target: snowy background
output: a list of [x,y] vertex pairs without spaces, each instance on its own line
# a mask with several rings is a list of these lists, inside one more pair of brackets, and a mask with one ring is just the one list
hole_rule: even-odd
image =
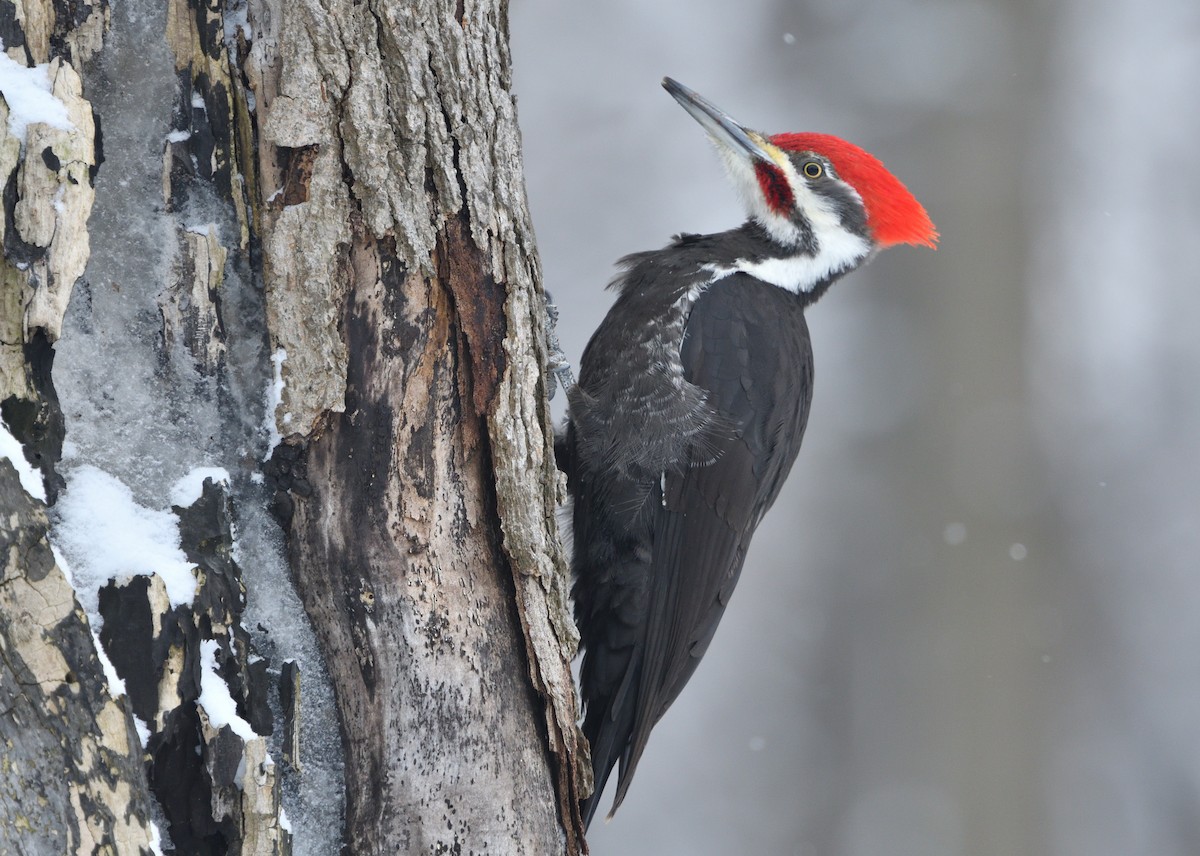
[[923,0],[563,3],[517,0],[511,7],[513,52],[531,205],[547,282],[561,310],[561,341],[574,362],[613,298],[603,288],[619,255],[661,245],[676,231],[714,231],[739,222],[737,203],[701,130],[658,86],[669,73],[760,131],[826,130],[876,152],[925,204],[943,235],[940,250],[894,249],[832,290],[810,314],[818,381],[806,444],[784,494],[758,534],[737,594],[701,669],[655,732],[623,809],[590,836],[595,854],[780,854],[868,856],[1196,854],[1200,849],[1200,161],[1200,5],[1191,0],[1026,2]]

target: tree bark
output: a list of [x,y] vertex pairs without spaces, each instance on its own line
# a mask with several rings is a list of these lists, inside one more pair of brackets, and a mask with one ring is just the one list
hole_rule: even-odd
[[[545,362],[537,265],[523,191],[502,3],[452,9],[443,3],[291,3],[288,14],[251,18],[259,35],[248,68],[262,119],[259,155],[263,185],[277,201],[263,211],[264,268],[273,341],[287,353],[279,428],[302,453],[279,450],[288,460],[277,503],[290,528],[290,554],[305,603],[328,654],[347,746],[347,829],[352,852],[473,850],[497,853],[577,852],[582,846],[577,806],[581,754],[569,661],[576,640],[565,606],[564,568],[553,517],[560,483],[553,467],[542,368]],[[279,25],[266,39],[258,28],[269,21]]]
[[[175,128],[163,149],[161,205],[172,237],[172,263],[155,302],[163,361],[182,353],[195,375],[229,387],[229,357],[257,327],[229,306],[261,316],[283,387],[273,421],[283,441],[264,468],[285,530],[294,578],[325,653],[346,752],[345,840],[349,852],[584,853],[578,804],[589,776],[569,664],[576,644],[554,511],[564,489],[553,463],[546,390],[540,274],[525,200],[507,43],[506,4],[250,0],[245,26],[229,20],[216,0],[169,0],[164,27],[178,82]],[[21,772],[0,783],[0,841],[34,853],[96,846],[120,853],[147,852],[159,817],[180,852],[289,853],[279,782],[264,741],[274,728],[266,668],[242,622],[246,586],[254,588],[254,570],[233,563],[231,496],[211,482],[191,509],[175,509],[199,590],[192,606],[171,606],[157,577],[137,577],[101,588],[102,640],[127,691],[113,698],[85,618],[48,549],[46,516],[0,460],[6,557],[0,594],[1,736]],[[6,424],[44,475],[50,504],[57,499],[64,428],[50,369],[73,286],[86,269],[100,136],[78,72],[100,46],[110,10],[103,3],[26,0],[0,12],[5,49],[25,65],[49,61],[54,93],[70,111],[71,131],[32,124],[24,149],[0,114],[0,170],[6,177],[3,274],[0,284],[0,399]],[[199,698],[207,650],[241,714],[261,737],[247,738],[213,725]],[[186,215],[200,199],[218,199],[229,221],[198,230]],[[263,287],[262,305],[229,293],[222,285],[231,271]],[[282,698],[296,700],[300,680],[294,663],[284,668]],[[283,760],[298,767],[295,731],[283,739]],[[134,716],[150,733],[140,754]],[[123,239],[111,215],[100,234]],[[104,50],[137,50],[128,37]],[[116,108],[100,122],[128,119]]]
[[[122,699],[115,698],[106,683],[89,626],[68,580],[51,551],[44,503],[27,493],[12,462],[0,458],[0,765],[0,850],[35,854],[108,851],[148,853],[153,836],[149,797],[138,739]],[[60,484],[52,469],[61,453],[63,423],[51,380],[52,352],[72,286],[86,264],[89,249],[86,222],[94,200],[90,174],[96,164],[92,116],[76,65],[97,49],[105,15],[99,4],[79,3],[74,16],[66,15],[65,3],[33,2],[12,4],[0,12],[0,26],[8,53],[22,63],[46,64],[52,93],[65,106],[71,128],[31,124],[23,141],[11,133],[8,102],[0,99],[0,179],[6,187],[1,215],[5,256],[0,268],[0,414],[8,431],[23,445],[26,461],[42,475],[47,496],[53,500]]]
[[12,463],[0,459],[0,661],[0,753],[4,770],[0,780],[0,851],[39,854],[94,852],[107,847],[123,853],[150,853],[150,797],[145,784],[138,738],[124,705],[109,692],[86,619],[76,603],[73,590],[52,555],[44,506],[23,491]]

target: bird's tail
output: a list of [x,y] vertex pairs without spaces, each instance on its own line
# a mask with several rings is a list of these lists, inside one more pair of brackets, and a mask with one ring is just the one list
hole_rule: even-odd
[[[645,544],[615,537],[613,533],[628,530],[627,524],[617,525],[611,519],[613,503],[620,503],[639,488],[637,484],[620,482],[616,491],[609,490],[601,507],[590,507],[588,500],[596,498],[594,492],[584,491],[575,508],[576,578],[573,593],[576,621],[585,645],[580,672],[580,685],[584,706],[583,731],[591,746],[594,792],[579,805],[586,825],[596,814],[607,780],[619,762],[621,784],[633,773],[629,749],[637,723],[645,625],[647,563],[650,552]],[[611,808],[614,812],[621,802],[619,797]]]
[[[631,705],[610,706],[594,704],[590,706],[582,727],[591,747],[594,787],[592,794],[581,803],[581,812],[586,830],[598,809],[607,781],[619,761],[625,767],[627,760],[622,761],[628,750],[630,733],[633,726],[634,712]],[[609,816],[616,811],[620,802],[619,798],[610,809]]]

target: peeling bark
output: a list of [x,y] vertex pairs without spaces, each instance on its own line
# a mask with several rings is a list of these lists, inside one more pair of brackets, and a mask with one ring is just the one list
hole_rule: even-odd
[[[138,739],[123,698],[114,698],[106,683],[89,625],[49,545],[44,505],[25,493],[10,462],[0,459],[0,741],[0,850],[27,853],[104,852],[149,854],[152,840],[151,807]],[[73,57],[80,61],[99,47],[105,9],[86,1],[74,4],[26,0],[0,8],[0,26],[9,57],[22,64],[48,63],[52,93],[65,105],[72,128],[64,130],[34,123],[28,127],[24,146],[9,133],[7,105],[0,98],[0,180],[5,188],[0,225],[5,249],[0,271],[0,417],[24,448],[26,460],[42,472],[51,502],[61,484],[53,469],[61,454],[63,423],[51,377],[53,340],[59,335],[67,301],[90,253],[86,223],[93,202],[92,177],[96,164],[95,129]]]
[[112,697],[106,684],[86,620],[75,599],[74,591],[54,559],[47,536],[48,522],[41,504],[24,493],[11,462],[0,459],[0,794],[0,850],[27,853],[99,852],[150,853],[150,805],[142,769],[140,745],[122,701]]
[[72,129],[64,130],[41,124],[31,125],[27,132],[26,155],[18,172],[18,200],[15,207],[15,225],[20,238],[31,247],[45,248],[46,252],[31,260],[31,277],[35,291],[26,311],[26,328],[43,328],[52,341],[58,337],[72,288],[84,271],[90,250],[86,225],[94,198],[90,174],[95,165],[95,131],[90,104],[82,98],[82,81],[74,68],[57,56],[50,64],[49,71],[53,94],[65,105]]
[[[201,378],[220,383],[232,348],[221,296],[230,269],[261,277],[271,349],[280,354],[284,388],[275,424],[286,441],[263,470],[276,489],[275,511],[287,530],[293,570],[333,675],[347,759],[347,852],[584,853],[578,804],[590,776],[569,665],[576,646],[555,511],[563,486],[553,463],[544,371],[540,275],[525,201],[503,3],[493,0],[456,9],[424,0],[249,0],[249,30],[227,36],[221,3],[169,0],[165,30],[179,84],[171,134],[163,147],[162,200],[177,252],[158,301],[164,362],[181,356]],[[78,720],[104,721],[91,756],[69,762],[88,781],[63,797],[73,813],[46,834],[89,845],[124,835],[112,852],[138,852],[156,798],[179,852],[287,853],[291,843],[279,819],[279,780],[263,740],[218,727],[200,702],[203,651],[211,650],[240,713],[261,736],[286,727],[281,764],[298,765],[298,670],[285,667],[280,693],[285,723],[272,721],[264,672],[241,625],[242,579],[230,556],[228,498],[210,483],[199,503],[180,513],[200,592],[192,607],[172,607],[156,577],[137,577],[101,590],[101,636],[128,693],[107,701],[90,634],[69,590],[52,595],[68,612],[37,612],[38,641],[11,670],[29,711],[62,713],[27,687],[25,672],[75,675],[77,696],[94,689]],[[79,64],[98,50],[109,9],[103,0],[20,0],[0,6],[0,37],[20,63],[49,62],[54,92],[68,107],[72,130],[32,126],[26,148],[10,137],[0,101],[0,166],[5,257],[0,269],[0,404],[5,421],[46,475],[51,503],[63,437],[51,376],[53,349],[73,287],[88,261],[92,181],[102,161],[99,131],[79,79]],[[54,577],[23,547],[7,569],[0,604],[1,666],[20,640],[10,618],[27,608],[8,594]],[[229,207],[226,221],[198,227],[182,218],[212,200]],[[44,542],[45,523],[7,523],[29,543]],[[84,634],[71,662],[59,645],[72,620]],[[136,715],[150,732],[143,760],[132,724]]]
[[[48,369],[40,372],[30,361],[29,349],[39,338],[50,344],[58,337],[70,292],[85,267],[90,250],[86,223],[95,197],[90,178],[96,165],[95,131],[90,104],[82,97],[80,77],[74,68],[57,57],[50,63],[49,74],[53,93],[64,105],[73,128],[64,130],[35,122],[27,128],[25,148],[9,131],[7,106],[0,97],[0,178],[6,189],[0,218],[5,250],[0,272],[0,398],[11,407],[22,401],[38,410],[54,400]],[[17,438],[29,443],[34,433],[44,432],[55,416],[46,413]],[[39,462],[47,476],[54,461]]]
[[[279,824],[280,794],[274,761],[268,757],[265,737],[270,735],[274,726],[267,702],[267,674],[250,663],[256,653],[240,618],[246,601],[239,567],[233,562],[229,512],[225,491],[207,480],[201,498],[187,509],[177,508],[185,553],[196,566],[198,589],[192,605],[172,607],[160,577],[136,576],[123,584],[111,583],[100,590],[100,612],[105,620],[99,636],[125,686],[132,711],[147,727],[148,782],[165,815],[171,840],[180,853],[290,854],[290,837]],[[214,656],[240,715],[260,735],[246,740],[226,725],[216,729],[201,701],[202,645],[206,642],[215,647]]]
[[[246,66],[261,116],[264,264],[272,336],[287,353],[279,431],[301,446],[312,496],[279,495],[278,507],[290,524],[292,557],[306,605],[329,652],[347,744],[348,822],[353,852],[368,852],[396,840],[418,852],[456,846],[490,852],[579,852],[583,845],[576,804],[589,779],[569,662],[577,641],[566,606],[566,571],[556,530],[555,507],[561,488],[551,453],[537,263],[523,189],[503,5],[483,2],[457,11],[436,3],[341,2],[315,2],[251,4],[251,23],[259,35]],[[528,764],[500,742],[541,745],[551,762]],[[533,793],[557,803],[557,818],[521,816]],[[452,757],[489,777],[449,776],[429,756]],[[461,817],[474,805],[471,823],[448,830],[443,808],[448,799]],[[444,686],[449,673],[458,693],[433,703],[429,688]],[[479,805],[506,806],[501,823],[487,823]],[[509,684],[514,669],[524,674],[536,695]],[[508,688],[506,710],[493,710],[498,688]],[[419,723],[420,745],[415,747],[405,724]],[[497,605],[515,601],[515,614]]]
[[185,231],[180,236],[180,252],[174,277],[160,297],[159,304],[163,323],[164,349],[169,353],[177,342],[188,351],[197,370],[204,376],[215,376],[223,365],[226,349],[219,305],[219,292],[228,253],[218,240],[215,228],[211,224],[204,233]]
[[90,103],[84,99],[78,69],[59,53],[66,51],[85,59],[99,47],[107,6],[83,1],[68,16],[67,4],[38,0],[23,0],[0,12],[6,54],[18,62],[47,63],[52,94],[64,104],[71,127],[65,130],[38,123],[29,124],[24,145],[9,132],[9,107],[0,96],[0,183],[5,188],[0,213],[0,234],[3,238],[4,257],[0,264],[0,413],[16,438],[26,447],[29,461],[41,470],[52,502],[61,481],[53,471],[62,450],[62,419],[51,379],[52,344],[57,337],[71,292],[87,262],[90,250],[86,225],[94,199],[92,180],[97,163],[97,135]]

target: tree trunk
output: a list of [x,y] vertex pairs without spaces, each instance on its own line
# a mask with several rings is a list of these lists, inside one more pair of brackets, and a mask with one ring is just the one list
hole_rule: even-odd
[[63,422],[51,381],[52,343],[59,331],[71,288],[89,256],[86,222],[94,200],[89,172],[95,167],[94,124],[72,56],[81,61],[98,47],[104,19],[100,9],[79,3],[78,16],[67,18],[65,4],[27,3],[0,10],[0,31],[10,57],[46,64],[55,55],[44,76],[70,124],[31,123],[23,136],[14,132],[8,99],[0,102],[0,171],[5,188],[3,208],[4,259],[0,278],[0,430],[24,445],[24,459],[0,458],[0,760],[0,851],[38,854],[97,851],[119,845],[125,853],[149,852],[154,833],[138,738],[125,705],[109,689],[87,621],[50,546],[44,500],[56,496],[60,483],[52,470],[61,452]]
[[153,835],[150,825],[150,800],[141,766],[138,738],[124,705],[113,697],[105,680],[88,625],[77,605],[72,588],[52,555],[44,506],[24,491],[11,462],[0,459],[0,629],[0,748],[4,770],[0,780],[0,851],[41,854],[89,852],[121,841],[124,853],[148,852]]
[[[95,461],[153,495],[164,476],[138,478],[128,436],[179,435],[173,454],[229,460],[235,476],[211,480],[175,514],[197,594],[178,604],[155,573],[103,581],[77,605],[48,552],[45,517],[0,461],[8,550],[0,598],[3,708],[22,725],[0,730],[25,775],[0,784],[0,840],[26,852],[57,852],[49,842],[96,842],[118,853],[146,851],[159,826],[180,853],[282,853],[293,846],[280,800],[311,827],[330,826],[311,797],[288,803],[308,774],[299,719],[326,669],[332,684],[345,756],[344,840],[351,852],[579,853],[584,847],[576,802],[588,783],[569,662],[576,646],[554,513],[562,488],[551,453],[538,263],[525,201],[509,65],[505,4],[253,0],[239,13],[193,0],[107,6],[25,0],[0,25],[8,55],[27,65],[48,61],[54,94],[69,108],[70,130],[31,123],[25,143],[0,137],[0,166],[7,178],[0,359],[4,421],[43,475],[51,505],[59,495],[63,435],[80,446],[65,469],[77,473]],[[278,375],[268,413],[278,443],[263,469],[295,582],[324,654],[324,663],[285,663],[287,642],[261,618],[290,596],[249,554],[263,493],[249,467],[263,456],[254,382],[269,379],[268,354]],[[120,378],[105,405],[140,383],[189,423],[138,431],[139,412],[102,413],[95,388]],[[71,342],[95,338],[108,310],[127,327],[107,365],[88,365]],[[159,112],[171,122],[156,185],[139,154]],[[106,690],[85,608],[125,685]],[[17,831],[34,793],[48,794],[34,838]],[[59,336],[67,392],[60,412],[51,369]],[[213,679],[237,706],[233,722],[213,706]],[[111,16],[113,33],[79,82]],[[138,764],[135,724],[145,727],[143,763]],[[86,412],[113,429],[86,432]],[[103,166],[95,110],[110,158]],[[132,363],[149,354],[144,377]]]

